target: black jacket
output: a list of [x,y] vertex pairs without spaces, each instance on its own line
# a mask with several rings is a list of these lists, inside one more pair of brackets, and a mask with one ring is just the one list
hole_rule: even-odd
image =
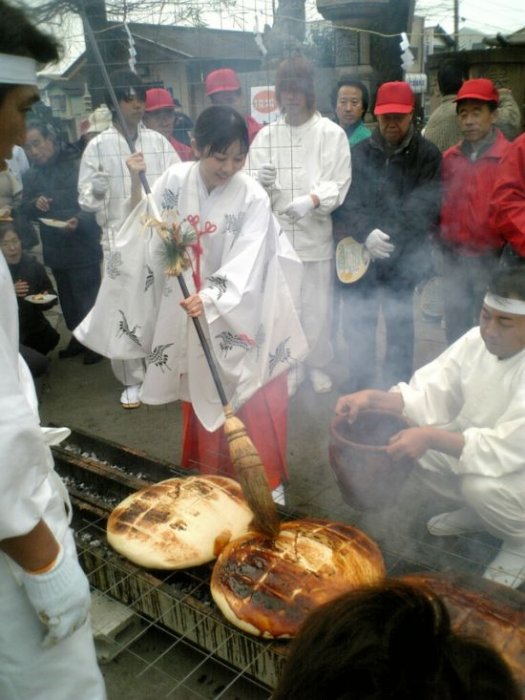
[[[70,269],[99,263],[102,257],[100,241],[101,231],[92,213],[84,212],[79,208],[77,187],[79,162],[77,152],[63,150],[43,166],[32,165],[23,175],[23,194],[22,211],[30,220],[39,221],[40,217],[65,221],[75,216],[79,221],[76,231],[68,232],[39,222],[44,261],[51,269]],[[41,195],[52,198],[50,210],[44,213],[36,208],[35,203]]]
[[441,153],[436,147],[416,132],[404,148],[388,157],[381,134],[377,130],[372,137],[354,146],[352,150],[352,184],[343,204],[333,213],[335,240],[349,234],[362,243],[373,229],[378,228],[389,235],[396,248],[389,259],[373,261],[366,276],[372,277],[379,282],[388,282],[392,287],[412,286],[430,273],[430,237],[434,226],[438,221],[441,201],[440,192]]

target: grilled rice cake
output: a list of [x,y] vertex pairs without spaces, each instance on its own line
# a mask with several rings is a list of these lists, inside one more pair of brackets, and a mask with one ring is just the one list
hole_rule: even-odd
[[229,543],[223,550],[214,566],[211,582],[212,595],[219,609],[231,623],[249,633],[268,638],[280,638],[293,637],[307,616],[313,609],[345,592],[367,584],[379,582],[385,575],[383,558],[377,545],[362,532],[348,525],[313,519],[284,522],[276,539],[253,531]]
[[140,566],[157,569],[177,569],[200,565],[215,559],[230,540],[247,532],[253,515],[243,497],[241,487],[234,479],[218,476],[194,477],[169,479],[140,490],[126,498],[112,511],[107,524],[107,538],[110,545],[121,554]]

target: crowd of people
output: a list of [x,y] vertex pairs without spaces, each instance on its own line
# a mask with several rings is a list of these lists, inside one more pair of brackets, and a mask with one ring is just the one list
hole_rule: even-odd
[[[413,458],[428,488],[460,506],[429,519],[429,534],[444,537],[482,530],[501,540],[500,550],[483,577],[516,589],[525,579],[525,266],[525,136],[517,133],[515,100],[487,78],[469,78],[461,67],[443,63],[439,78],[444,101],[421,134],[414,121],[415,95],[406,81],[379,84],[372,109],[377,125],[364,122],[371,102],[367,85],[353,76],[342,76],[333,91],[333,119],[317,110],[313,65],[300,55],[282,61],[274,79],[280,118],[264,127],[245,112],[241,81],[230,67],[209,72],[203,87],[211,103],[192,123],[168,89],[146,86],[130,69],[112,72],[106,102],[91,113],[76,144],[64,144],[51,125],[24,117],[37,99],[35,63],[58,59],[58,44],[0,0],[5,26],[20,26],[19,34],[3,30],[0,63],[0,278],[6,310],[0,326],[3,365],[0,422],[4,508],[0,520],[1,619],[0,654],[13,671],[0,677],[1,697],[105,697],[87,623],[89,588],[78,563],[68,522],[69,505],[53,471],[49,445],[66,433],[39,428],[36,399],[28,372],[40,376],[60,338],[44,312],[59,302],[70,337],[58,354],[61,360],[82,354],[85,366],[110,358],[125,410],[181,400],[183,415],[182,466],[202,472],[234,474],[222,430],[224,413],[201,341],[208,345],[229,405],[242,417],[265,466],[275,501],[285,503],[288,402],[307,377],[315,393],[331,392],[334,336],[340,331],[346,342],[348,376],[335,409],[352,423],[360,412],[373,407],[405,415],[413,426],[392,437],[388,450],[394,459]],[[434,361],[414,372],[414,290],[438,272],[443,277],[446,350]],[[361,278],[349,284],[335,282],[334,244],[351,236],[368,266]],[[311,624],[304,635],[322,634],[329,613],[339,618],[351,598]],[[375,337],[380,316],[386,328],[386,355],[380,366]],[[400,603],[413,595],[407,588],[387,586],[380,594]],[[288,666],[307,663],[306,648],[298,644]],[[17,670],[30,656],[39,672],[32,679]],[[448,619],[438,604],[439,621],[449,640]],[[309,682],[297,697],[318,697]],[[77,668],[63,686],[60,668]],[[44,266],[30,251],[40,240]],[[274,697],[296,697],[287,688]],[[369,595],[356,599],[363,610]],[[42,677],[44,695],[34,684]],[[332,664],[323,673],[340,673]]]

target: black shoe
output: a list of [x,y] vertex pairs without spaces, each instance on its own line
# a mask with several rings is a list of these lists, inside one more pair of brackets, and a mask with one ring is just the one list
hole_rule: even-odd
[[92,365],[97,363],[103,360],[103,356],[89,349],[85,349],[84,354],[83,365]]
[[83,345],[73,336],[72,336],[66,348],[59,351],[58,355],[60,359],[63,359],[76,356],[82,353],[85,349]]

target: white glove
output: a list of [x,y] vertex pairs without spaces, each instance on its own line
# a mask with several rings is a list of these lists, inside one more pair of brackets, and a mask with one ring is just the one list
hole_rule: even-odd
[[65,556],[62,546],[52,570],[42,574],[34,574],[24,571],[22,582],[30,602],[42,623],[47,627],[48,631],[43,643],[43,647],[49,647],[68,637],[83,625],[87,618],[91,602],[89,583],[76,557]]
[[109,173],[105,171],[97,171],[93,176],[91,181],[92,185],[92,191],[94,195],[98,198],[104,197],[109,189]]
[[263,187],[268,188],[274,185],[276,180],[276,167],[271,163],[267,163],[262,165],[258,173],[258,179],[260,183]]
[[394,250],[395,246],[390,241],[390,236],[379,229],[375,228],[368,236],[365,241],[365,246],[373,259],[387,259]]
[[285,209],[283,212],[292,222],[295,222],[302,218],[316,207],[310,195],[304,195],[294,199]]

